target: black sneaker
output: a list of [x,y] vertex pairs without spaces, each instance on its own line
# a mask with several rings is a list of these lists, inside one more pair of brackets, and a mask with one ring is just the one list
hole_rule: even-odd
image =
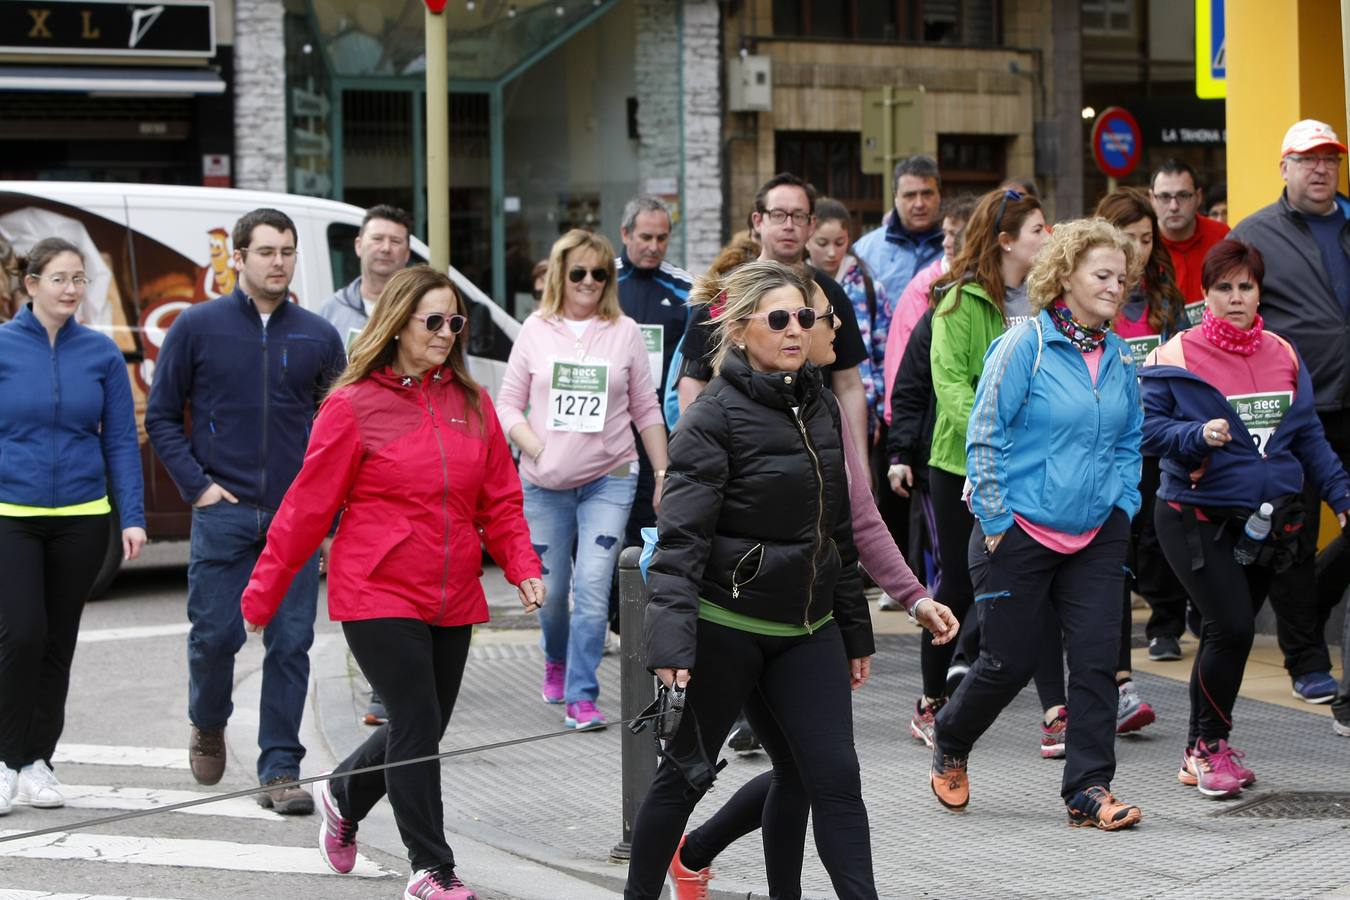
[[1150,639],[1148,649],[1148,658],[1153,661],[1174,661],[1183,658],[1178,638],[1167,636],[1158,636]]
[[733,727],[727,739],[727,746],[738,754],[747,754],[756,752],[761,749],[761,745],[750,726],[744,717],[739,717]]

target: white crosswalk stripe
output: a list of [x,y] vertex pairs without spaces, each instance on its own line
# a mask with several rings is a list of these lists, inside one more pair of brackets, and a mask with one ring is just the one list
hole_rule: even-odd
[[148,626],[133,626],[117,628],[95,629],[81,631],[78,636],[78,643],[83,644],[163,636],[184,635],[190,631],[190,623],[173,623],[175,624]]
[[185,770],[189,768],[187,748],[167,748],[60,743],[52,760],[54,765],[71,764],[114,766],[129,766],[159,769],[178,769]]
[[168,900],[168,898],[161,898],[101,895],[78,893],[57,893],[42,891],[16,890],[0,888],[0,900]]
[[[137,810],[163,807],[199,799],[210,795],[192,791],[97,785],[77,785],[63,783],[61,790],[66,799],[66,807],[95,810]],[[273,811],[262,808],[252,798],[235,798],[172,811],[176,814],[184,814],[279,821],[283,818]]]

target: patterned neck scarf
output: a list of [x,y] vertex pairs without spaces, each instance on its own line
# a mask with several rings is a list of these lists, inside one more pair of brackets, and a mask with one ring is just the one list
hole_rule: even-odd
[[1251,356],[1258,350],[1261,344],[1263,331],[1263,320],[1259,313],[1255,316],[1253,323],[1248,329],[1241,329],[1226,320],[1213,316],[1207,306],[1203,312],[1201,327],[1205,337],[1209,342],[1226,351],[1236,353],[1243,356]]
[[1062,334],[1078,349],[1085,354],[1091,352],[1101,345],[1110,329],[1111,324],[1109,320],[1096,327],[1091,327],[1078,322],[1073,316],[1064,300],[1057,300],[1048,310],[1056,328]]

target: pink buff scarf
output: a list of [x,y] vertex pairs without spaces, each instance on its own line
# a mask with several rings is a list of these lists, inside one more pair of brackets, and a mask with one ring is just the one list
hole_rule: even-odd
[[1257,352],[1261,344],[1264,324],[1261,315],[1257,314],[1251,326],[1247,329],[1241,329],[1227,321],[1212,315],[1207,306],[1203,312],[1201,327],[1205,337],[1209,342],[1226,351],[1249,357]]

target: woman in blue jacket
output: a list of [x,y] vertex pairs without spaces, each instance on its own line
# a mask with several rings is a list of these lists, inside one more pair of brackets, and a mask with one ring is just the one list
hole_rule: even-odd
[[[1317,417],[1312,382],[1303,360],[1289,342],[1266,329],[1257,311],[1265,265],[1259,251],[1249,244],[1225,239],[1208,251],[1201,272],[1206,304],[1201,325],[1175,337],[1152,354],[1141,371],[1145,415],[1143,445],[1145,452],[1162,457],[1155,521],[1164,552],[1202,616],[1201,637],[1192,672],[1190,728],[1177,780],[1212,798],[1233,797],[1256,779],[1228,740],[1233,723],[1233,708],[1254,636],[1254,615],[1269,592],[1278,614],[1284,597],[1313,596],[1315,589],[1314,556],[1301,546],[1305,516],[1317,516],[1317,509],[1305,509],[1304,485],[1311,481],[1344,524],[1350,507],[1350,482]],[[1251,549],[1256,558],[1234,558],[1247,518],[1265,502],[1273,507],[1271,535]],[[1296,683],[1308,673],[1294,672]]]
[[109,474],[121,521],[124,559],[135,559],[146,540],[140,456],[130,386],[123,355],[111,339],[74,321],[88,281],[79,249],[64,240],[52,238],[37,243],[28,254],[24,283],[31,301],[0,329],[0,566],[7,588],[0,596],[0,816],[9,812],[15,801],[46,809],[65,805],[50,763],[64,725],[64,709],[81,614],[107,546],[111,515]]
[[1140,821],[1140,808],[1117,801],[1109,790],[1115,767],[1114,739],[1118,696],[1115,681],[1123,568],[1130,520],[1139,507],[1141,411],[1135,365],[1128,345],[1109,328],[1139,270],[1137,254],[1131,240],[1103,219],[1061,223],[1041,248],[1028,277],[1028,290],[1036,315],[1000,336],[987,352],[967,431],[967,470],[976,525],[970,543],[971,562],[985,565],[984,590],[975,600],[981,627],[980,655],[954,696],[937,716],[931,788],[947,809],[962,809],[969,801],[967,758],[972,746],[1034,674],[1042,655],[1042,639],[1057,616],[1069,665],[1067,747],[1062,793],[1071,825],[1117,830]]

